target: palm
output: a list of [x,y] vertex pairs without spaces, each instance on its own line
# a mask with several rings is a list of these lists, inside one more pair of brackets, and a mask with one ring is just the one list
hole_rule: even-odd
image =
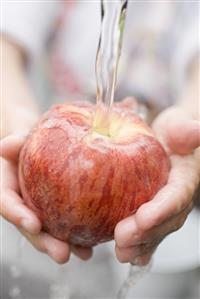
[[160,190],[151,203],[149,203],[150,206],[159,203],[159,208],[162,208],[158,212],[159,217],[165,221],[171,217],[179,215],[176,221],[177,226],[176,229],[181,227],[193,205],[192,199],[194,192],[198,185],[199,181],[199,168],[194,155],[194,150],[200,143],[200,127],[198,123],[190,120],[187,115],[177,108],[169,108],[156,119],[155,120],[152,126],[155,133],[165,148],[169,156],[171,163],[171,168],[168,181],[165,187]]
[[171,163],[171,168],[167,184],[158,192],[152,200],[141,206],[135,214],[121,221],[117,226],[115,230],[116,252],[118,259],[122,262],[127,262],[134,261],[137,257],[137,263],[146,264],[157,246],[165,236],[181,227],[186,219],[188,214],[191,210],[193,205],[193,196],[199,182],[200,174],[200,166],[198,164],[193,150],[200,145],[200,124],[189,119],[189,117],[178,108],[170,108],[158,116],[153,123],[152,127],[156,135],[165,148],[169,156]]

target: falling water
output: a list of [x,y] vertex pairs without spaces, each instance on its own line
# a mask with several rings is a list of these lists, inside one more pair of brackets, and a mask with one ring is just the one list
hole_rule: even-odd
[[[114,99],[114,94],[116,83],[119,60],[121,52],[126,13],[127,8],[128,0],[119,0],[113,1],[105,0],[101,0],[101,30],[97,52],[96,59],[96,76],[97,96],[96,100],[97,104],[97,108],[94,120],[94,127],[98,128],[99,127],[103,128],[105,132],[109,125],[109,112],[112,106]],[[102,105],[104,103],[105,113],[102,113]]]
[[102,20],[101,31],[97,52],[96,59],[96,71],[97,93],[97,103],[102,102],[109,107],[111,107],[114,99],[114,94],[117,76],[118,66],[121,51],[124,28],[126,13],[127,6],[128,0],[121,0],[111,1],[101,0],[101,16]]
[[130,289],[135,285],[145,274],[149,272],[151,267],[151,263],[146,266],[142,266],[130,265],[129,272],[127,278],[126,278],[118,292],[117,297],[117,299],[125,299],[127,296]]
[[[109,111],[111,110],[114,99],[114,95],[116,83],[119,60],[121,52],[126,14],[128,0],[117,0],[113,1],[107,0],[101,0],[101,19],[102,17],[101,31],[96,58],[96,74],[97,96],[96,103],[97,101],[97,108],[94,123],[97,129],[105,134],[108,134],[109,120]],[[141,267],[130,265],[130,270],[128,276],[121,287],[117,295],[117,299],[125,299],[131,287],[135,285],[150,268],[150,264],[144,267]],[[105,108],[105,113],[102,114],[102,103]]]
[[65,267],[63,266],[59,266],[57,269],[56,280],[50,285],[49,292],[49,298],[52,299],[69,299],[71,298],[71,294],[70,289],[65,279],[66,275],[65,274]]
[[10,298],[17,299],[23,299],[20,286],[20,279],[22,275],[22,271],[21,267],[23,252],[24,247],[25,243],[25,238],[20,235],[19,238],[18,242],[18,246],[16,246],[15,261],[10,267],[10,274],[13,281],[14,282],[12,286],[9,290],[9,294]]

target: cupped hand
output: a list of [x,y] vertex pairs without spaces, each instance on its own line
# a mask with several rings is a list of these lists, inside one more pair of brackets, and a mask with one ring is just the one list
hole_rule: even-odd
[[71,251],[83,260],[87,260],[91,255],[93,251],[89,248],[83,248],[74,246],[56,239],[42,231],[42,226],[40,221],[34,213],[25,205],[21,196],[18,181],[18,156],[25,139],[25,136],[19,135],[11,135],[1,140],[1,153],[0,157],[1,165],[1,175],[0,198],[0,214],[8,221],[15,225],[20,232],[27,238],[37,250],[47,254],[58,263],[64,263],[68,261],[70,256]]
[[162,112],[155,120],[152,127],[158,138],[165,148],[171,160],[171,168],[167,184],[159,191],[151,201],[144,204],[139,208],[135,214],[125,219],[118,223],[115,229],[116,253],[117,257],[120,262],[130,262],[139,265],[146,265],[150,260],[153,253],[162,240],[169,234],[181,228],[185,221],[193,206],[194,200],[194,195],[200,180],[200,161],[196,154],[199,149],[195,151],[200,145],[200,122],[193,119],[178,107],[171,107]]

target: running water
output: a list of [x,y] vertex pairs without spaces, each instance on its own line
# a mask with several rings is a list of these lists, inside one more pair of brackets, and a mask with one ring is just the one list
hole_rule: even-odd
[[127,277],[123,283],[117,294],[117,299],[125,299],[127,296],[129,291],[139,280],[143,278],[144,275],[150,271],[151,267],[151,263],[145,266],[138,266],[130,264],[129,272]]
[[[113,1],[107,0],[101,0],[101,17],[102,21],[100,38],[96,58],[96,74],[97,96],[96,100],[97,108],[94,120],[94,126],[96,130],[106,135],[109,135],[109,113],[112,107],[114,100],[114,95],[117,78],[117,74],[122,45],[128,0],[117,0]],[[149,271],[150,265],[142,267],[131,265],[128,276],[121,287],[117,295],[117,299],[125,299],[131,287],[135,285],[143,276],[143,275]],[[103,113],[102,112],[102,107],[104,108]]]
[[96,70],[97,92],[97,104],[102,101],[108,108],[112,106],[114,98],[114,94],[117,76],[118,66],[121,51],[125,20],[128,0],[121,0],[111,1],[101,0],[101,16],[102,20],[101,31],[97,52],[96,59]]
[[50,285],[49,292],[49,299],[70,299],[71,297],[70,288],[65,280],[64,282],[63,280],[63,276],[65,279],[65,272],[64,268],[62,268],[57,270],[57,274],[56,281]]
[[16,246],[16,252],[15,263],[13,263],[10,267],[10,271],[11,279],[13,280],[13,284],[9,290],[9,294],[10,298],[17,299],[22,299],[23,297],[22,293],[21,292],[20,281],[22,274],[21,264],[22,262],[23,251],[25,243],[25,238],[20,235],[19,237],[18,246]]
[[[101,33],[100,35],[96,58],[96,74],[97,96],[96,100],[97,104],[97,108],[94,120],[94,127],[98,130],[100,126],[100,132],[108,133],[109,119],[109,112],[112,106],[114,99],[114,94],[116,83],[119,60],[121,52],[124,28],[127,8],[128,0],[119,0],[113,1],[105,0],[101,0],[101,18],[102,22],[101,27]],[[102,104],[104,104],[105,111],[102,115]]]

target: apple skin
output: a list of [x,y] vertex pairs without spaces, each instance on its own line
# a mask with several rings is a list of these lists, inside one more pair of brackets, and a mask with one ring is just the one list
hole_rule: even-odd
[[21,191],[25,204],[37,214],[43,225],[43,230],[60,240],[68,241],[72,244],[84,246],[93,246],[112,239],[115,227],[118,222],[133,213],[144,203],[150,200],[167,181],[170,165],[169,160],[163,148],[153,134],[152,130],[136,115],[128,110],[117,107],[113,108],[110,118],[113,125],[112,137],[102,135],[94,130],[92,121],[95,109],[94,105],[83,102],[78,102],[53,106],[50,110],[43,115],[39,122],[33,129],[27,138],[19,156],[19,181]]

